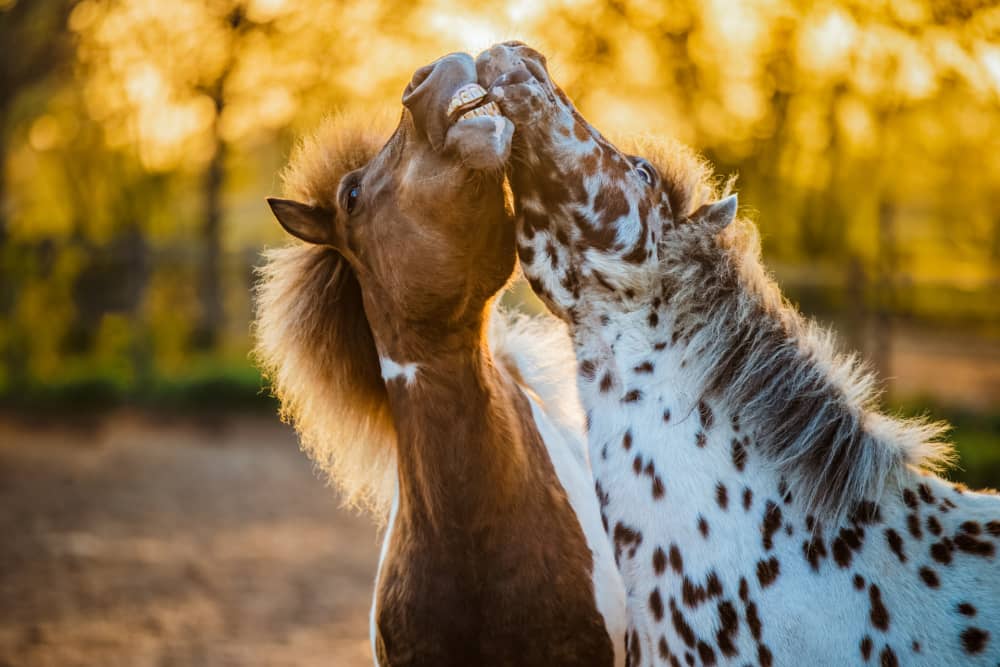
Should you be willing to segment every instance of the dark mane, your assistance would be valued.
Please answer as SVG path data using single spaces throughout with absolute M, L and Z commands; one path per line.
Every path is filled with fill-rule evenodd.
M 755 445 L 787 479 L 792 493 L 818 515 L 837 522 L 865 498 L 878 498 L 894 475 L 910 465 L 936 470 L 949 463 L 953 448 L 940 440 L 946 426 L 921 419 L 897 419 L 881 413 L 875 378 L 856 355 L 839 353 L 832 334 L 799 313 L 784 297 L 762 263 L 756 226 L 740 218 L 715 237 L 696 224 L 680 224 L 663 240 L 660 275 L 669 285 L 670 308 L 687 341 L 688 366 L 697 383 L 735 414 L 755 433 Z M 676 202 L 675 219 L 720 196 L 710 168 L 692 152 L 669 143 L 659 147 L 648 142 L 640 148 L 669 182 L 671 202 Z

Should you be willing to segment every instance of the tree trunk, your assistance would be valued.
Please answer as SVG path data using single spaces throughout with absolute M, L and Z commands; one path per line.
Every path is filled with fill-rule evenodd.
M 198 290 L 201 310 L 199 323 L 195 333 L 195 345 L 200 349 L 212 349 L 217 345 L 224 318 L 222 299 L 221 270 L 221 249 L 222 187 L 224 180 L 224 167 L 226 152 L 225 142 L 218 138 L 216 151 L 208 166 L 204 177 L 202 189 L 204 218 L 201 233 L 202 248 Z

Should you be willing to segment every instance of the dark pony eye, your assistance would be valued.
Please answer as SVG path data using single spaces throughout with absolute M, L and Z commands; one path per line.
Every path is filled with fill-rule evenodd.
M 639 159 L 635 163 L 635 167 L 640 177 L 644 180 L 646 184 L 650 186 L 654 185 L 656 179 L 651 165 L 644 160 Z
M 350 189 L 347 195 L 345 207 L 347 213 L 351 214 L 355 208 L 359 197 L 361 188 L 359 184 L 354 184 Z

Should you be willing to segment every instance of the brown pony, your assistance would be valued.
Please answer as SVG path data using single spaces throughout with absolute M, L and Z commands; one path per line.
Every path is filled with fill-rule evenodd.
M 345 491 L 348 499 L 383 512 L 391 504 L 372 610 L 372 648 L 379 665 L 607 665 L 623 663 L 624 595 L 592 490 L 572 376 L 573 358 L 564 329 L 539 336 L 542 326 L 501 323 L 496 333 L 510 344 L 494 357 L 487 340 L 493 298 L 511 276 L 515 262 L 514 229 L 505 200 L 502 176 L 513 129 L 477 84 L 474 63 L 467 54 L 453 54 L 417 71 L 403 96 L 403 117 L 385 145 L 371 123 L 332 122 L 298 148 L 284 177 L 289 199 L 268 200 L 284 229 L 305 242 L 268 252 L 257 294 L 256 355 L 308 451 Z M 557 382 L 563 399 L 544 378 L 547 366 L 569 370 Z M 550 346 L 531 361 L 524 354 L 540 344 Z

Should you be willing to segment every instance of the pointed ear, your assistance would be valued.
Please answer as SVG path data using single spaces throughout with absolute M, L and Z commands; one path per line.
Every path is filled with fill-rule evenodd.
M 334 214 L 326 209 L 301 203 L 293 200 L 274 198 L 267 198 L 267 202 L 276 218 L 285 230 L 292 235 L 308 243 L 324 245 L 333 245 L 335 237 L 333 220 Z
M 689 217 L 691 222 L 706 226 L 713 234 L 721 231 L 734 221 L 738 206 L 737 195 L 733 194 L 721 200 L 703 205 Z

